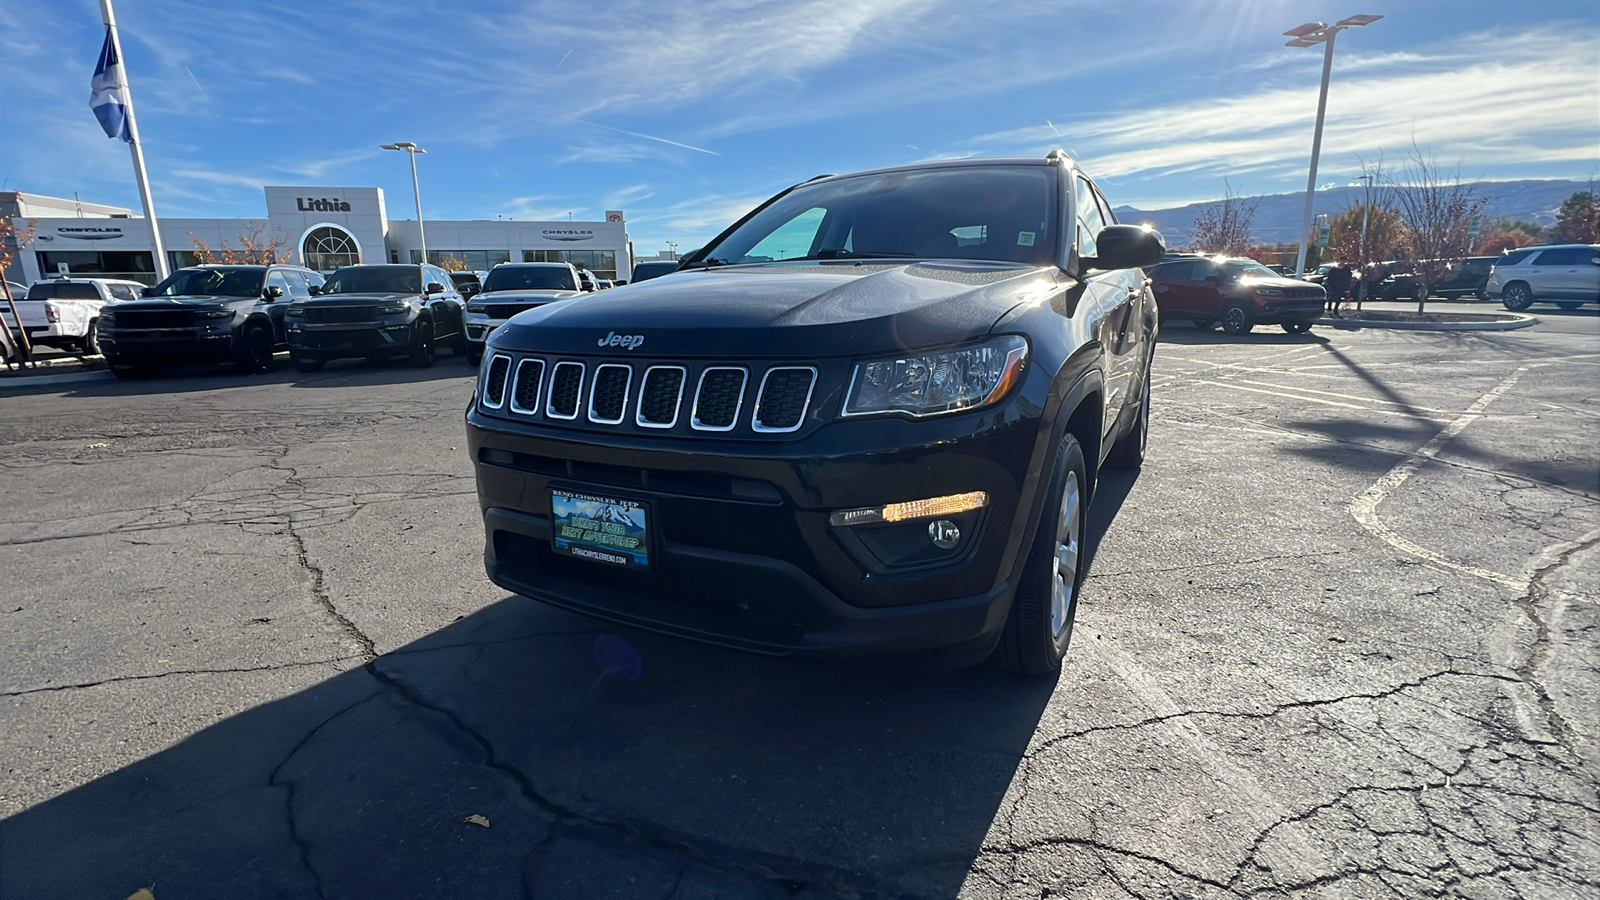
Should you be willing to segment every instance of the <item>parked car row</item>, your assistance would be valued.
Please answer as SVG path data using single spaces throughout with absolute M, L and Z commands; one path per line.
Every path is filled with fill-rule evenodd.
M 1290 334 L 1304 334 L 1322 314 L 1326 301 L 1326 292 L 1321 286 L 1285 276 L 1253 260 L 1239 257 L 1170 255 L 1164 261 L 1147 269 L 1160 313 L 1165 318 L 1189 318 L 1198 328 L 1209 329 L 1219 323 L 1228 334 L 1247 334 L 1257 325 L 1279 325 Z

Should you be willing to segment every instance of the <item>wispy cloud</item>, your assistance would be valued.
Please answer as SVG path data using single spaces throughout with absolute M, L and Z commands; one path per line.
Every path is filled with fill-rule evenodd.
M 711 150 L 657 136 L 636 132 L 597 123 L 589 122 L 578 119 L 572 119 L 578 124 L 601 129 L 636 138 L 660 143 L 714 156 L 720 156 L 721 154 Z
M 549 195 L 513 197 L 496 212 L 510 219 L 525 221 L 555 221 L 564 220 L 571 214 L 575 219 L 585 218 L 590 214 L 589 210 L 580 205 L 562 205 L 560 198 Z

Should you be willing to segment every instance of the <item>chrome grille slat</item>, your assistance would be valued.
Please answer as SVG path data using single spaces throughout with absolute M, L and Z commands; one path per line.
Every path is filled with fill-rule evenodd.
M 768 370 L 762 379 L 752 419 L 752 430 L 762 433 L 786 433 L 798 430 L 803 423 L 817 379 L 817 370 L 811 366 L 801 367 L 776 367 Z
M 586 369 L 584 363 L 564 361 L 556 364 L 553 370 L 547 395 L 546 415 L 551 419 L 570 420 L 576 419 L 579 412 L 582 388 Z
M 507 379 L 510 371 L 511 358 L 505 355 L 497 354 L 492 356 L 485 370 L 481 401 L 486 408 L 499 409 L 504 405 Z
M 591 387 L 588 408 L 588 420 L 597 424 L 615 425 L 623 422 L 631 385 L 632 367 L 627 364 L 608 363 L 597 366 Z
M 686 380 L 686 370 L 683 366 L 658 365 L 647 368 L 642 379 L 636 411 L 635 423 L 642 427 L 662 429 L 674 427 L 677 423 L 681 406 L 683 387 Z
M 720 432 L 731 431 L 737 424 L 740 414 L 745 386 L 748 380 L 748 372 L 744 367 L 712 366 L 703 370 L 697 385 L 694 406 L 691 416 L 691 426 L 694 430 Z
M 511 394 L 511 411 L 524 415 L 535 415 L 539 409 L 539 400 L 545 365 L 542 359 L 524 358 L 518 362 Z

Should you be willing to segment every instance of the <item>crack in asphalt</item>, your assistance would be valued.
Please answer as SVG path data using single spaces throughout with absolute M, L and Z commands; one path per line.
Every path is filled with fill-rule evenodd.
M 1535 629 L 1534 640 L 1526 657 L 1516 670 L 1520 679 L 1533 690 L 1549 726 L 1568 750 L 1575 750 L 1580 737 L 1557 708 L 1554 700 L 1543 683 L 1540 669 L 1548 658 L 1552 647 L 1550 627 L 1539 609 L 1554 593 L 1545 582 L 1557 571 L 1569 564 L 1572 557 L 1578 553 L 1600 545 L 1600 535 L 1593 535 L 1586 540 L 1574 542 L 1548 563 L 1534 571 L 1528 581 L 1527 590 L 1514 602 Z
M 244 674 L 280 671 L 298 668 L 330 665 L 359 658 L 355 656 L 339 656 L 320 660 L 271 664 L 251 667 L 179 669 L 157 673 L 111 677 L 89 682 L 44 686 L 11 691 L 0 692 L 0 697 L 18 697 L 34 694 L 93 688 L 112 684 L 156 680 L 177 676 L 211 675 L 218 674 Z

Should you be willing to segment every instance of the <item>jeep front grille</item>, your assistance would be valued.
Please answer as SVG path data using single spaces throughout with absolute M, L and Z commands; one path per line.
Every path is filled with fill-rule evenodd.
M 490 361 L 484 380 L 482 401 L 484 406 L 493 409 L 497 409 L 504 405 L 507 376 L 510 371 L 511 357 L 496 354 Z
M 571 420 L 577 418 L 585 368 L 584 364 L 573 362 L 560 362 L 554 368 L 548 393 L 549 397 L 546 413 L 552 419 Z
M 686 371 L 682 366 L 652 366 L 646 370 L 641 384 L 636 421 L 638 425 L 651 428 L 671 428 L 677 423 Z
M 589 421 L 599 424 L 615 425 L 622 422 L 631 384 L 632 368 L 625 364 L 603 364 L 597 367 L 590 393 L 588 416 Z
M 511 411 L 525 415 L 537 414 L 541 386 L 545 365 L 543 361 L 535 358 L 524 358 L 518 364 L 512 392 Z
M 568 427 L 691 432 L 743 432 L 762 435 L 795 433 L 805 427 L 824 368 L 812 365 L 683 364 L 659 361 L 625 362 L 612 357 L 584 361 L 495 352 L 484 370 L 480 399 L 482 408 L 518 419 L 539 419 Z

